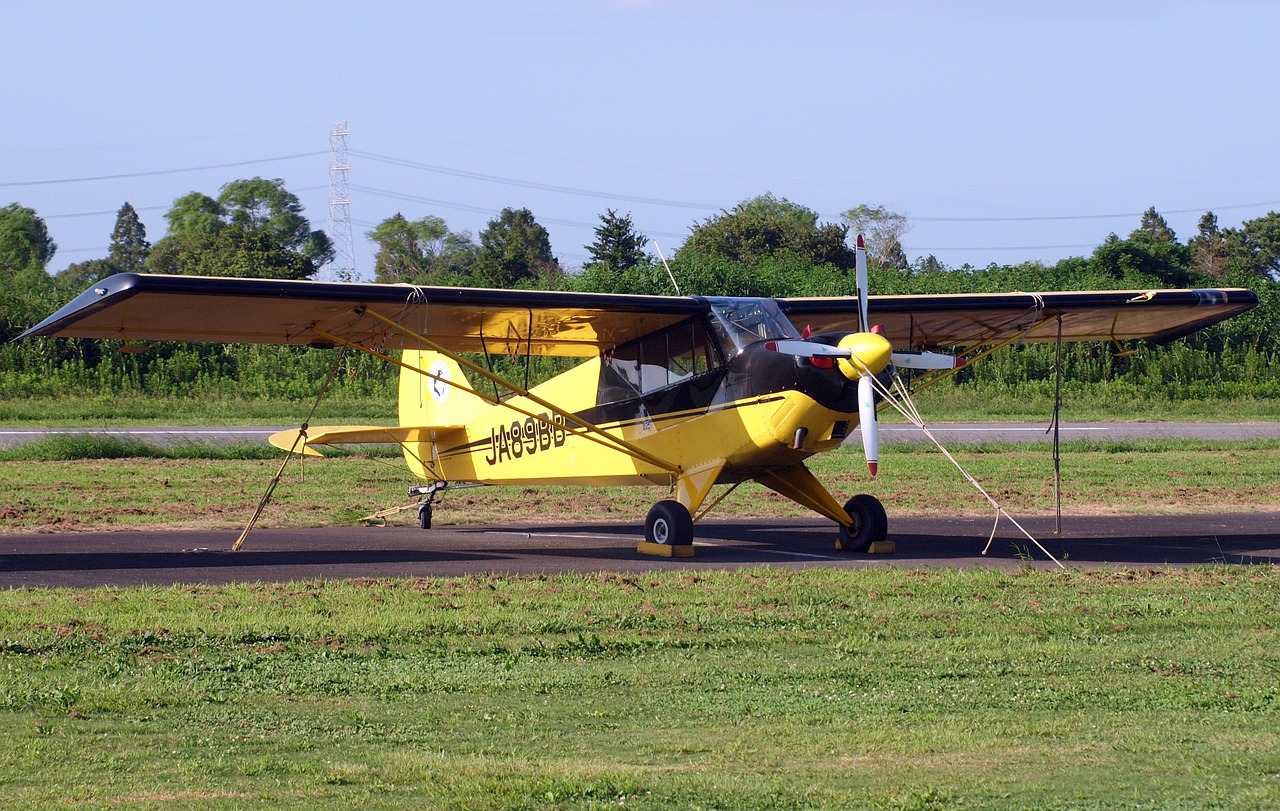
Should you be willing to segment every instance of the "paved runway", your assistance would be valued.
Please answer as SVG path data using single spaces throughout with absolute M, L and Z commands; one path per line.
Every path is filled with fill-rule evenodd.
M 820 519 L 776 519 L 749 522 L 713 521 L 698 524 L 695 558 L 665 559 L 637 555 L 638 527 L 629 524 L 438 527 L 427 532 L 414 527 L 358 527 L 256 530 L 240 552 L 228 552 L 238 531 L 175 531 L 0 535 L 0 588 L 47 586 L 154 585 L 361 578 L 458 576 L 479 573 L 527 574 L 610 571 L 623 572 L 699 568 L 868 566 L 936 567 L 988 566 L 1049 568 L 1055 566 L 1004 518 L 989 556 L 980 555 L 992 530 L 993 518 L 891 518 L 891 536 L 898 548 L 893 555 L 860 555 L 835 552 L 833 525 Z M 1196 516 L 1065 517 L 1063 536 L 1054 536 L 1052 518 L 1019 519 L 1022 525 L 1069 568 L 1207 565 L 1270 565 L 1280 562 L 1280 512 Z

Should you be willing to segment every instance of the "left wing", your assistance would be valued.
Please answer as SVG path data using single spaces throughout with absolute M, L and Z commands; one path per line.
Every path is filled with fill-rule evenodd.
M 413 334 L 423 335 L 451 352 L 588 356 L 709 310 L 707 303 L 683 297 L 485 289 L 121 273 L 103 280 L 18 338 L 56 336 L 140 341 L 157 340 L 333 346 L 332 336 L 367 349 L 414 348 L 413 338 L 388 325 L 388 321 Z
M 1116 341 L 1142 338 L 1154 343 L 1166 343 L 1251 309 L 1259 303 L 1256 292 L 1237 288 L 1217 290 L 1099 291 L 1023 293 L 869 296 L 869 322 L 883 326 L 883 333 L 893 346 L 904 348 L 941 347 L 974 347 L 1011 341 L 1052 342 L 1059 338 L 1059 316 L 1063 341 Z M 859 320 L 857 298 L 802 298 L 778 299 L 779 306 L 798 327 L 810 326 L 813 332 L 857 331 Z

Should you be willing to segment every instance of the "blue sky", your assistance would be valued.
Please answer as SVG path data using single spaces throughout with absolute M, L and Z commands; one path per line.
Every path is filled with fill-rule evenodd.
M 1262 0 L 896 1 L 549 0 L 530 2 L 79 2 L 10 3 L 0 38 L 7 70 L 0 144 L 0 205 L 19 201 L 44 217 L 59 248 L 50 270 L 105 255 L 117 209 L 126 200 L 138 209 L 153 242 L 165 234 L 164 214 L 176 198 L 195 190 L 214 196 L 226 182 L 255 175 L 284 179 L 316 228 L 328 225 L 330 125 L 347 121 L 356 270 L 369 278 L 374 250 L 363 234 L 397 211 L 412 219 L 432 214 L 475 236 L 503 207 L 527 207 L 550 232 L 554 251 L 568 267 L 582 264 L 600 214 L 613 207 L 670 253 L 697 222 L 765 191 L 809 207 L 829 222 L 857 204 L 885 205 L 914 223 L 903 243 L 911 260 L 932 253 L 949 266 L 1044 261 L 1088 253 L 1111 232 L 1127 235 L 1147 207 L 1156 206 L 1183 240 L 1208 208 L 1228 227 L 1280 208 L 1275 41 L 1280 29 L 1280 4 Z

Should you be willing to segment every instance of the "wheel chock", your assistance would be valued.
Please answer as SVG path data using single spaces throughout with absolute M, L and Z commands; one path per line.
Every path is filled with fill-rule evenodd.
M 889 540 L 872 543 L 867 550 L 867 554 L 894 554 L 896 551 L 896 542 Z M 835 548 L 839 551 L 844 551 L 844 545 L 838 538 L 835 543 Z
M 639 541 L 637 547 L 637 553 L 656 557 L 677 558 L 689 558 L 694 557 L 694 546 L 690 544 L 661 544 L 645 541 Z

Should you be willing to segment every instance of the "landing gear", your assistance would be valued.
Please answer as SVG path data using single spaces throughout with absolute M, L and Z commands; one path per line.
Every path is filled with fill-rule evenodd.
M 648 513 L 645 525 L 645 542 L 666 546 L 691 546 L 693 541 L 693 522 L 688 509 L 677 500 L 664 500 L 656 503 Z
M 860 553 L 867 553 L 874 544 L 884 542 L 887 536 L 888 520 L 883 505 L 873 496 L 861 494 L 852 497 L 845 503 L 845 510 L 853 520 L 852 526 L 839 526 L 839 548 Z
M 449 483 L 442 481 L 435 481 L 425 485 L 419 485 L 411 486 L 408 490 L 409 496 L 422 496 L 418 509 L 418 524 L 423 529 L 430 529 L 432 525 L 433 509 L 434 500 L 437 494 L 447 489 L 451 489 Z
M 408 495 L 422 497 L 418 509 L 418 523 L 423 530 L 432 528 L 433 508 L 435 497 L 444 491 L 465 489 L 486 486 L 480 483 L 472 482 L 459 482 L 451 483 L 437 480 L 424 485 L 415 485 L 408 488 Z

